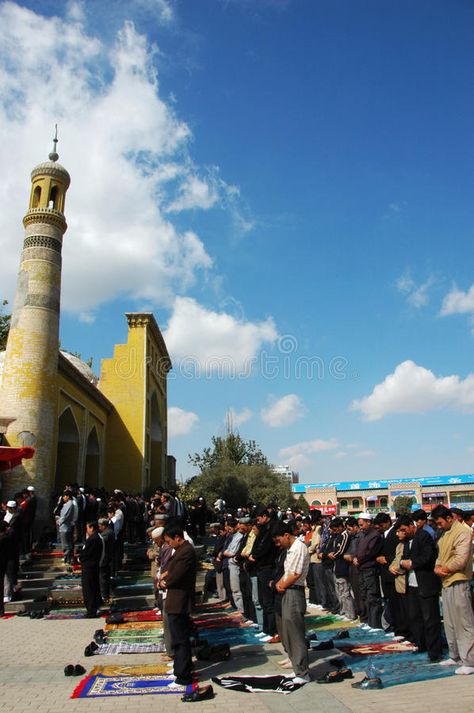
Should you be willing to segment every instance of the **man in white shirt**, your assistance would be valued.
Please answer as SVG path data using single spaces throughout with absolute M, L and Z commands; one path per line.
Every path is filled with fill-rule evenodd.
M 289 660 L 292 664 L 295 676 L 294 683 L 302 684 L 307 683 L 311 680 L 309 674 L 308 654 L 305 636 L 304 616 L 306 611 L 305 584 L 310 562 L 310 557 L 306 545 L 297 538 L 294 527 L 291 522 L 287 524 L 279 523 L 275 525 L 273 537 L 278 546 L 287 550 L 284 566 L 284 574 L 276 583 L 275 587 L 277 592 L 282 595 L 281 628 L 280 636 Z

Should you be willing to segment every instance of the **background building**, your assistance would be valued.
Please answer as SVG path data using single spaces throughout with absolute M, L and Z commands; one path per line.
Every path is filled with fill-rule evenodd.
M 299 482 L 299 473 L 291 470 L 288 465 L 284 466 L 281 465 L 277 466 L 273 466 L 271 471 L 288 479 L 290 483 L 295 484 Z
M 297 484 L 292 487 L 295 494 L 303 494 L 310 507 L 317 508 L 328 514 L 353 515 L 365 510 L 373 514 L 394 511 L 393 504 L 395 497 L 402 495 L 413 497 L 413 503 L 429 512 L 439 503 L 467 510 L 474 509 L 474 474 L 460 475 L 365 481 L 309 484 Z
M 69 174 L 58 162 L 58 154 L 53 150 L 48 160 L 33 169 L 29 209 L 24 218 L 25 236 L 6 352 L 0 352 L 0 423 L 3 433 L 3 446 L 34 446 L 35 454 L 32 459 L 3 474 L 3 495 L 9 497 L 26 485 L 34 485 L 39 498 L 40 516 L 48 514 L 51 497 L 69 483 L 75 482 L 108 489 L 119 488 L 134 492 L 142 492 L 159 485 L 174 487 L 173 459 L 167 455 L 167 376 L 171 363 L 163 338 L 152 313 L 127 313 L 128 333 L 126 343 L 115 345 L 112 357 L 102 361 L 100 377 L 96 377 L 89 366 L 77 357 L 59 349 L 59 316 L 60 312 L 62 243 L 67 226 L 64 214 L 65 198 L 70 182 Z

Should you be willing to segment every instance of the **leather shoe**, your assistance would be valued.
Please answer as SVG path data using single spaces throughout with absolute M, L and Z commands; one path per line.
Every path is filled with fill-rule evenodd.
M 82 665 L 78 664 L 73 667 L 73 674 L 71 674 L 75 676 L 84 675 L 86 672 L 86 670 Z
M 214 698 L 214 693 L 212 685 L 208 685 L 203 687 L 198 688 L 190 693 L 184 694 L 181 699 L 184 702 L 199 702 L 212 699 Z
M 64 669 L 64 675 L 66 676 L 70 676 L 74 675 L 74 667 L 72 664 L 68 664 Z
M 339 632 L 333 637 L 336 640 L 346 639 L 350 638 L 350 634 L 348 630 L 343 630 Z
M 383 683 L 379 677 L 373 678 L 364 677 L 361 681 L 351 684 L 351 688 L 364 689 L 383 689 Z

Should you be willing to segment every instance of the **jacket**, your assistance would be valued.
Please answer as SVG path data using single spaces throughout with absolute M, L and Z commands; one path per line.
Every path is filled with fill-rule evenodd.
M 423 529 L 417 529 L 411 543 L 411 548 L 409 542 L 404 541 L 404 548 L 403 559 L 409 559 L 412 563 L 412 569 L 415 573 L 418 586 L 418 592 L 421 597 L 437 596 L 440 592 L 441 586 L 440 578 L 434 572 L 434 568 L 437 554 L 434 539 Z
M 103 552 L 104 542 L 96 531 L 91 536 L 87 537 L 85 544 L 79 555 L 79 559 L 81 563 L 83 571 L 98 568 Z
M 389 567 L 395 556 L 396 550 L 400 542 L 400 541 L 396 534 L 397 526 L 393 525 L 390 529 L 386 537 L 384 536 L 381 550 L 379 554 L 387 559 L 387 565 L 379 564 L 380 577 L 382 582 L 394 582 L 395 576 L 389 571 Z
M 364 570 L 377 567 L 376 557 L 379 556 L 383 545 L 383 535 L 373 526 L 366 530 L 362 530 L 359 538 L 357 541 L 355 556 L 359 563 L 358 570 Z
M 261 527 L 252 549 L 252 556 L 256 561 L 256 567 L 257 571 L 266 568 L 273 568 L 277 557 L 277 548 L 273 541 L 271 530 L 271 523 L 269 522 Z
M 446 567 L 452 571 L 452 574 L 442 578 L 442 584 L 443 588 L 450 586 L 457 581 L 470 581 L 472 576 L 473 547 L 472 540 L 472 532 L 470 528 L 454 520 L 450 530 L 444 531 L 438 542 L 438 556 L 436 561 L 436 565 Z
M 175 551 L 168 564 L 166 577 L 165 577 L 167 593 L 165 603 L 165 609 L 168 614 L 183 614 L 188 612 L 191 603 L 194 595 L 197 566 L 197 561 L 195 551 L 192 545 L 185 540 Z

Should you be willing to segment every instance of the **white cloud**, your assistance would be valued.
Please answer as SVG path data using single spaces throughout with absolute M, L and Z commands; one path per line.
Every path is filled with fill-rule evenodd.
M 346 451 L 339 451 L 335 453 L 334 456 L 337 459 L 342 459 L 346 457 L 348 455 Z
M 441 316 L 445 316 L 455 314 L 474 314 L 474 285 L 472 285 L 466 293 L 454 287 L 444 298 L 440 312 Z
M 430 299 L 429 292 L 430 289 L 434 283 L 434 277 L 429 277 L 426 281 L 419 285 L 416 284 L 409 271 L 406 271 L 396 282 L 397 289 L 406 297 L 407 301 L 412 307 L 419 308 L 427 305 Z
M 196 369 L 207 374 L 233 375 L 237 374 L 250 375 L 256 358 L 263 344 L 275 342 L 278 336 L 273 320 L 269 318 L 263 322 L 252 322 L 237 318 L 229 314 L 208 310 L 191 298 L 177 297 L 174 303 L 171 316 L 164 334 L 165 340 L 171 355 L 185 375 L 196 375 Z
M 175 437 L 189 434 L 199 421 L 198 415 L 193 412 L 189 412 L 177 407 L 170 407 L 168 410 L 168 437 Z
M 295 394 L 289 394 L 277 400 L 273 400 L 271 404 L 267 407 L 262 409 L 260 413 L 262 421 L 268 426 L 272 428 L 276 428 L 290 425 L 303 416 L 305 410 L 300 397 Z
M 303 470 L 311 465 L 311 460 L 302 454 L 297 454 L 287 459 L 287 464 L 290 469 L 298 472 Z
M 253 413 L 249 408 L 245 408 L 240 411 L 236 411 L 236 410 L 230 407 L 229 413 L 231 420 L 232 425 L 238 428 L 241 425 L 246 422 L 252 417 Z
M 432 371 L 418 365 L 411 360 L 407 360 L 397 366 L 394 372 L 386 377 L 383 382 L 375 386 L 371 394 L 361 399 L 352 402 L 350 409 L 361 413 L 366 420 L 371 421 L 379 420 L 392 413 L 425 413 L 431 411 L 445 409 L 468 412 L 474 411 L 474 374 L 469 374 L 464 380 L 456 375 L 444 377 L 436 377 Z
M 44 17 L 12 3 L 0 4 L 0 162 L 13 168 L 0 186 L 0 253 L 2 257 L 2 296 L 12 299 L 22 240 L 22 219 L 28 204 L 29 174 L 34 164 L 46 160 L 55 121 L 59 124 L 59 157 L 73 179 L 66 199 L 66 216 L 69 227 L 64 239 L 62 304 L 64 309 L 91 320 L 95 308 L 118 297 L 169 307 L 177 294 L 186 290 L 214 264 L 198 234 L 182 231 L 171 222 L 170 206 L 204 208 L 219 207 L 227 211 L 232 222 L 239 190 L 218 178 L 216 167 L 196 166 L 188 153 L 192 136 L 188 125 L 176 115 L 172 102 L 162 99 L 156 68 L 157 48 L 150 46 L 128 21 L 109 44 L 87 32 L 80 3 L 71 3 L 66 18 Z M 164 21 L 172 19 L 173 5 L 165 0 L 141 0 L 148 10 L 153 7 Z M 234 205 L 229 206 L 229 195 L 233 195 Z
M 309 455 L 337 449 L 339 446 L 339 442 L 334 438 L 326 440 L 318 439 L 301 442 L 294 445 L 286 447 L 280 450 L 278 454 L 283 459 L 291 458 L 298 455 Z
M 359 452 L 354 453 L 355 456 L 361 458 L 370 458 L 375 457 L 376 454 L 374 450 L 370 449 L 366 449 L 368 450 L 357 451 Z

